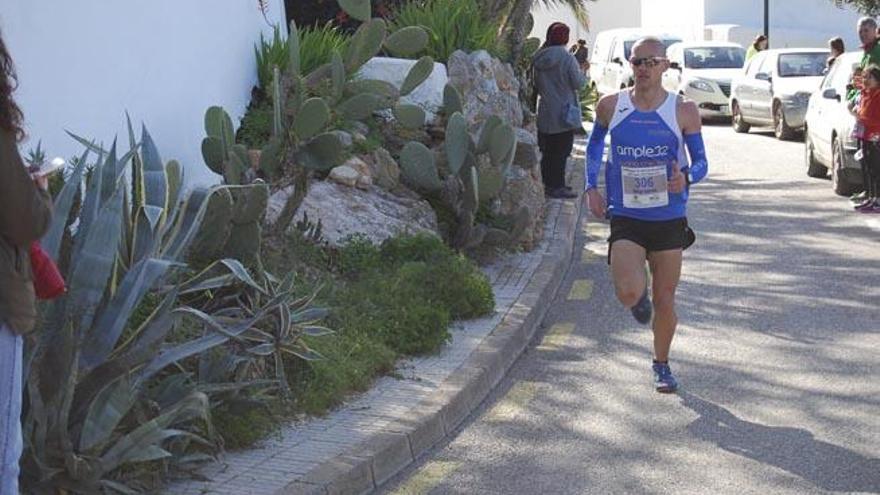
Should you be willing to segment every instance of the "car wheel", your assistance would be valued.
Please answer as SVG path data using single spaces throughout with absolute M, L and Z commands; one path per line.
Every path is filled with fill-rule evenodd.
M 786 121 L 782 104 L 777 101 L 774 105 L 773 117 L 774 123 L 774 134 L 778 140 L 789 140 L 793 138 L 796 132 L 788 125 Z
M 848 196 L 859 191 L 860 189 L 847 181 L 843 174 L 843 168 L 844 152 L 842 142 L 839 138 L 835 137 L 832 144 L 832 166 L 831 173 L 833 189 L 836 194 L 844 196 Z
M 819 163 L 815 156 L 814 150 L 814 146 L 807 130 L 805 128 L 805 162 L 807 166 L 807 176 L 815 178 L 826 178 L 828 174 L 828 168 Z
M 748 132 L 751 126 L 747 123 L 744 120 L 738 104 L 735 100 L 731 104 L 732 122 L 732 126 L 735 132 L 740 133 L 744 133 Z

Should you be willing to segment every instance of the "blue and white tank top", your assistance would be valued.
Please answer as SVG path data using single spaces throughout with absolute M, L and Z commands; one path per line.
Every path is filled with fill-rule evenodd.
M 687 191 L 673 194 L 667 192 L 667 180 L 671 176 L 673 164 L 677 160 L 679 169 L 688 166 L 688 160 L 684 149 L 682 132 L 678 124 L 676 112 L 678 96 L 671 92 L 657 110 L 647 112 L 639 111 L 632 102 L 629 91 L 620 91 L 616 106 L 609 128 L 611 137 L 611 150 L 606 168 L 606 187 L 608 199 L 608 209 L 611 216 L 620 216 L 649 221 L 661 221 L 686 217 Z

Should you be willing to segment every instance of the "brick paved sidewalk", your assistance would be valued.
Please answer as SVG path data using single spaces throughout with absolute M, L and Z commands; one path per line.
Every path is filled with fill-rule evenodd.
M 228 494 L 362 493 L 375 489 L 455 429 L 495 386 L 519 355 L 532 336 L 556 290 L 570 258 L 579 205 L 575 200 L 547 202 L 544 239 L 533 252 L 508 255 L 483 270 L 491 281 L 496 299 L 496 313 L 491 317 L 454 323 L 451 329 L 452 341 L 436 355 L 398 362 L 398 377 L 381 377 L 373 388 L 325 417 L 283 427 L 280 434 L 264 441 L 257 449 L 226 454 L 222 461 L 203 468 L 199 473 L 205 480 L 177 482 L 162 492 L 173 495 Z M 575 169 L 573 185 L 576 190 L 583 184 L 582 174 Z

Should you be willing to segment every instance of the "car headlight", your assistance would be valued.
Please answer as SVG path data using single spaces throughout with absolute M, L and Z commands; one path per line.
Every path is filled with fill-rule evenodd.
M 714 88 L 709 82 L 702 80 L 696 79 L 689 82 L 688 85 L 689 87 L 700 91 L 709 92 L 714 92 Z

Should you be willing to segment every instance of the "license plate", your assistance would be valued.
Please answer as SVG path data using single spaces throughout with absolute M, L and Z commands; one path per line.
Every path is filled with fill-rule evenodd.
M 729 112 L 729 105 L 721 105 L 719 106 L 719 110 L 721 113 L 728 114 Z

